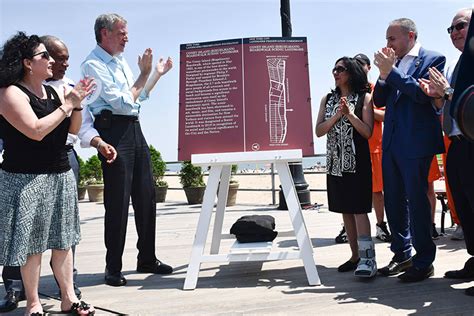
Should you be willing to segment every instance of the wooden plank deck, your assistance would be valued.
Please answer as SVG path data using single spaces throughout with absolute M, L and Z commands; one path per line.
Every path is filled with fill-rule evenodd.
M 161 260 L 174 266 L 176 271 L 171 275 L 165 276 L 136 273 L 136 234 L 132 210 L 130 215 L 123 271 L 128 281 L 127 286 L 118 288 L 103 285 L 104 260 L 103 229 L 103 204 L 80 202 L 82 241 L 77 250 L 78 281 L 85 300 L 96 306 L 98 315 L 108 315 L 116 313 L 135 315 L 280 315 L 304 314 L 309 315 L 331 314 L 335 315 L 386 314 L 427 314 L 434 315 L 447 314 L 474 315 L 474 298 L 464 295 L 463 289 L 474 284 L 474 282 L 460 282 L 444 279 L 443 275 L 446 270 L 461 268 L 468 257 L 463 241 L 452 241 L 447 235 L 436 241 L 438 251 L 435 263 L 435 276 L 421 283 L 409 284 L 400 283 L 396 277 L 385 278 L 379 276 L 371 280 L 358 280 L 349 273 L 337 273 L 337 266 L 349 258 L 349 246 L 335 244 L 334 239 L 341 227 L 340 215 L 330 213 L 324 207 L 319 211 L 303 210 L 306 223 L 314 248 L 314 254 L 322 286 L 308 286 L 301 260 L 258 263 L 203 264 L 196 290 L 190 292 L 182 290 L 198 217 L 201 206 L 190 206 L 181 202 L 172 202 L 157 204 L 157 254 Z M 251 214 L 268 214 L 275 217 L 278 231 L 290 230 L 291 225 L 287 211 L 278 211 L 272 206 L 247 204 L 228 208 L 224 221 L 224 232 L 228 232 L 232 223 L 241 216 Z M 57 290 L 48 263 L 50 253 L 45 253 L 39 292 L 55 297 Z M 376 246 L 378 265 L 386 265 L 392 256 L 388 244 L 378 242 Z M 275 246 L 289 248 L 297 246 L 294 236 L 275 239 Z M 42 301 L 46 311 L 60 311 L 57 299 L 43 297 Z M 25 302 L 21 302 L 20 307 L 10 315 L 23 315 Z M 232 240 L 224 240 L 221 248 L 226 249 L 232 245 Z M 4 296 L 4 284 L 0 284 L 0 297 Z M 440 206 L 438 202 L 437 218 L 439 228 Z M 372 226 L 376 220 L 371 214 Z

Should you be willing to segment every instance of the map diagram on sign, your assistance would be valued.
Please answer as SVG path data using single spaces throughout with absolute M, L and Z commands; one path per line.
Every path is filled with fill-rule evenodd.
M 282 58 L 267 58 L 267 65 L 270 83 L 269 92 L 269 121 L 270 143 L 284 143 L 286 137 L 287 131 L 286 102 L 285 74 L 286 60 Z

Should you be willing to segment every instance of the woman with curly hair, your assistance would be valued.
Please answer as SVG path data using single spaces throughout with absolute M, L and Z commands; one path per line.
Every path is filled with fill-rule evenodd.
M 27 300 L 26 315 L 42 315 L 43 311 L 38 292 L 42 253 L 48 249 L 52 249 L 52 268 L 61 290 L 61 310 L 81 315 L 92 315 L 95 311 L 91 306 L 79 301 L 74 292 L 72 273 L 72 259 L 71 246 L 78 244 L 80 237 L 76 184 L 68 160 L 65 143 L 68 132 L 77 134 L 81 124 L 81 102 L 93 89 L 93 81 L 87 78 L 82 80 L 72 91 L 65 95 L 63 91 L 58 92 L 48 86 L 43 85 L 43 81 L 51 77 L 54 62 L 38 36 L 19 32 L 4 43 L 0 61 L 0 115 L 0 126 L 4 140 L 4 159 L 0 173 L 0 257 L 0 265 L 9 266 L 20 266 Z
M 343 219 L 352 253 L 351 258 L 346 262 L 337 268 L 339 272 L 354 271 L 354 275 L 360 277 L 373 277 L 377 271 L 374 244 L 371 237 L 370 226 L 368 215 L 372 207 L 372 185 L 371 164 L 368 140 L 372 133 L 374 116 L 369 86 L 365 72 L 361 66 L 355 59 L 348 57 L 342 57 L 337 60 L 332 71 L 335 81 L 336 88 L 326 96 L 322 98 L 316 126 L 316 135 L 320 137 L 327 134 L 327 189 L 329 210 L 333 212 L 342 213 Z

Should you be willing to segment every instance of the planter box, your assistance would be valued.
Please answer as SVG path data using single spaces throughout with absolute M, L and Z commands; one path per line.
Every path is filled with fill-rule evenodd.
M 87 190 L 89 198 L 89 201 L 94 202 L 103 202 L 104 198 L 103 191 L 104 193 L 104 185 L 102 184 L 95 184 L 93 185 L 89 185 L 87 186 Z
M 78 200 L 83 200 L 85 198 L 85 194 L 87 190 L 86 187 L 85 187 L 82 186 L 77 188 L 78 196 Z
M 183 188 L 185 192 L 188 202 L 188 204 L 202 204 L 204 193 L 206 187 L 205 186 L 203 187 L 195 187 Z
M 167 191 L 168 187 L 165 187 L 155 186 L 155 189 L 156 203 L 160 203 L 165 202 Z
M 230 183 L 229 186 L 227 199 L 226 206 L 234 206 L 236 203 L 236 199 L 239 186 L 239 183 Z

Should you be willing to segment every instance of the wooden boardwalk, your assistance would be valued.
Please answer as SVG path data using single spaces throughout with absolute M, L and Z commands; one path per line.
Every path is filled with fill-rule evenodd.
M 157 205 L 157 254 L 161 260 L 174 266 L 176 271 L 171 275 L 165 276 L 136 273 L 136 236 L 132 207 L 130 213 L 127 242 L 124 257 L 123 271 L 128 281 L 127 286 L 118 288 L 103 285 L 104 260 L 103 229 L 103 204 L 80 202 L 82 241 L 77 250 L 78 281 L 85 300 L 96 306 L 98 315 L 124 314 L 139 315 L 318 315 L 326 314 L 345 315 L 425 314 L 430 315 L 474 315 L 474 298 L 464 295 L 463 289 L 474 284 L 474 282 L 458 282 L 442 278 L 445 271 L 455 268 L 461 268 L 468 257 L 463 241 L 453 241 L 446 235 L 436 241 L 438 249 L 435 265 L 435 276 L 421 283 L 409 284 L 400 283 L 396 277 L 385 278 L 379 276 L 371 280 L 358 280 L 349 273 L 337 273 L 337 266 L 349 258 L 349 246 L 335 244 L 334 239 L 341 227 L 340 215 L 330 213 L 324 207 L 320 210 L 303 210 L 305 220 L 314 248 L 314 254 L 322 286 L 308 286 L 301 260 L 258 263 L 203 264 L 196 290 L 190 292 L 182 290 L 200 209 L 200 206 L 190 206 L 181 202 L 169 202 Z M 267 214 L 276 217 L 277 231 L 288 231 L 291 226 L 287 211 L 277 211 L 273 206 L 248 204 L 228 208 L 224 222 L 224 232 L 228 232 L 232 223 L 241 216 L 251 214 Z M 57 290 L 48 263 L 50 253 L 44 253 L 40 292 L 55 297 Z M 378 242 L 376 246 L 378 265 L 386 265 L 392 256 L 388 244 Z M 296 247 L 295 237 L 276 238 L 274 247 L 289 248 Z M 59 300 L 42 296 L 45 311 L 59 312 Z M 23 315 L 25 302 L 21 302 L 19 308 L 10 315 Z M 224 240 L 221 248 L 226 249 L 231 245 L 231 240 Z M 0 296 L 4 296 L 4 287 L 1 283 Z M 375 221 L 372 213 L 372 227 Z M 439 226 L 439 208 L 437 216 Z

